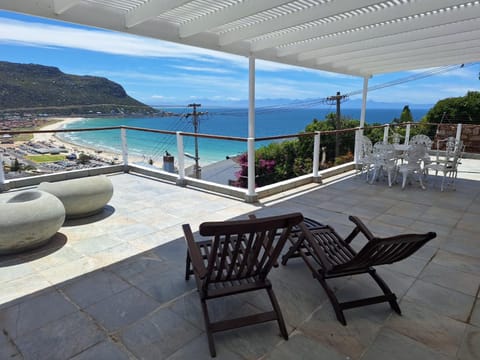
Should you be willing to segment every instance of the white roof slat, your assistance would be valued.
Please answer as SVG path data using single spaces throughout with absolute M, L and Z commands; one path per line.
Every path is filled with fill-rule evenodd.
M 480 29 L 480 0 L 261 0 L 45 0 L 25 1 L 0 0 L 1 9 L 138 35 L 240 55 L 287 64 L 360 76 L 368 76 L 380 73 L 469 62 L 480 61 L 480 49 L 477 41 Z
M 361 15 L 356 14 L 355 11 L 347 11 L 331 16 L 325 16 L 322 18 L 311 22 L 311 26 L 305 27 L 302 29 L 288 29 L 291 31 L 282 31 L 272 34 L 268 38 L 256 40 L 252 46 L 253 51 L 261 50 L 270 47 L 274 47 L 290 43 L 294 46 L 296 42 L 307 42 L 326 35 L 351 31 L 365 27 L 375 27 L 376 25 L 428 12 L 428 11 L 440 9 L 453 2 L 450 0 L 423 0 L 415 7 L 411 6 L 412 0 L 408 1 L 399 6 L 392 6 L 388 1 L 381 4 L 386 6 L 377 9 L 373 6 L 367 6 L 361 9 L 366 12 Z M 459 4 L 464 3 L 464 0 L 456 0 L 455 2 Z
M 170 21 L 179 25 L 191 22 L 208 15 L 213 14 L 217 14 L 224 9 L 233 6 L 241 0 L 219 0 L 214 2 L 207 0 L 191 0 L 157 17 L 160 19 Z
M 219 43 L 223 46 L 237 41 L 257 38 L 258 37 L 268 35 L 286 28 L 289 28 L 325 17 L 332 16 L 341 12 L 347 11 L 353 7 L 360 7 L 378 3 L 378 0 L 345 0 L 341 2 L 316 2 L 315 6 L 311 6 L 302 11 L 298 11 L 287 15 L 273 17 L 248 28 L 237 31 L 231 31 L 220 35 Z
M 436 47 L 430 47 L 413 51 L 406 51 L 402 53 L 398 52 L 392 53 L 385 53 L 385 55 L 362 58 L 362 68 L 367 68 L 377 66 L 383 66 L 392 62 L 392 60 L 397 60 L 402 61 L 405 63 L 411 62 L 412 60 L 420 62 L 429 59 L 432 51 L 436 53 L 440 59 L 443 59 L 460 55 L 463 56 L 468 56 L 480 52 L 480 40 L 470 41 L 468 50 L 465 47 L 465 43 L 450 44 Z M 352 61 L 339 61 L 334 64 L 343 67 L 355 68 L 355 65 L 351 65 Z
M 442 25 L 480 18 L 480 7 L 479 5 L 455 9 L 454 11 L 444 11 L 434 15 L 417 16 L 410 18 L 398 18 L 390 22 L 378 22 L 372 26 L 356 28 L 352 28 L 348 31 L 343 31 L 339 33 L 332 33 L 313 40 L 309 39 L 292 45 L 282 47 L 278 49 L 278 56 L 284 56 L 313 50 L 324 47 L 355 42 L 370 39 L 380 38 L 391 35 L 399 34 L 416 30 L 433 28 Z
M 148 1 L 128 12 L 125 16 L 125 27 L 130 28 L 141 23 L 160 15 L 161 14 L 178 6 L 189 2 L 189 0 L 177 1 L 179 0 L 167 0 L 163 1 Z
M 376 74 L 388 73 L 408 70 L 430 68 L 458 64 L 463 64 L 477 62 L 478 60 L 478 55 L 464 55 L 459 53 L 454 56 L 433 59 L 429 57 L 426 59 L 412 59 L 408 62 L 386 63 L 373 65 L 370 67 L 361 67 L 362 71 L 373 73 L 374 69 Z M 357 66 L 352 66 L 344 70 L 347 72 L 356 72 L 360 68 Z
M 93 7 L 102 7 L 120 10 L 124 12 L 128 11 L 142 4 L 146 1 L 149 1 L 147 0 L 126 0 L 128 1 L 120 0 L 85 0 Z M 81 2 L 76 2 L 79 3 Z
M 60 14 L 74 6 L 78 3 L 80 3 L 81 0 L 53 0 L 53 5 L 55 14 L 59 15 Z
M 183 38 L 194 35 L 200 32 L 208 30 L 247 17 L 257 14 L 260 12 L 279 6 L 292 0 L 263 0 L 261 1 L 243 1 L 222 9 L 217 12 L 206 15 L 198 18 L 182 25 L 179 30 L 179 36 Z
M 340 55 L 333 51 L 328 55 L 321 55 L 316 58 L 317 65 L 332 63 L 337 63 L 347 58 L 361 58 L 366 60 L 370 57 L 378 57 L 387 54 L 401 54 L 411 52 L 420 49 L 431 49 L 428 51 L 434 51 L 451 48 L 454 49 L 468 47 L 468 43 L 480 39 L 480 24 L 478 24 L 478 31 L 471 31 L 464 33 L 458 33 L 451 35 L 439 36 L 413 41 L 409 41 L 402 43 L 399 42 L 382 46 L 378 44 L 374 47 L 367 47 L 367 48 L 360 46 L 356 50 L 341 52 Z

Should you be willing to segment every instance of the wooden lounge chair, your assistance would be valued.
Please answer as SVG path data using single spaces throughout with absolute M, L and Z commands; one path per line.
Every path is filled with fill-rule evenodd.
M 200 224 L 199 233 L 203 236 L 211 236 L 212 240 L 195 241 L 190 227 L 187 223 L 183 228 L 188 247 L 186 263 L 186 281 L 193 274 L 196 280 L 202 308 L 211 356 L 216 357 L 216 352 L 212 334 L 216 332 L 274 320 L 278 322 L 282 336 L 288 340 L 288 335 L 279 306 L 267 276 L 285 244 L 293 226 L 298 225 L 304 217 L 299 213 L 285 215 L 245 220 L 218 222 L 208 222 Z M 207 300 L 215 298 L 237 294 L 262 289 L 266 290 L 274 310 L 242 317 L 215 322 L 210 321 L 207 305 Z
M 343 312 L 346 309 L 385 302 L 389 303 L 392 309 L 401 314 L 395 295 L 377 273 L 373 267 L 377 265 L 390 264 L 406 258 L 415 252 L 430 240 L 437 236 L 433 231 L 423 234 L 403 234 L 385 238 L 375 237 L 359 218 L 351 215 L 349 218 L 356 226 L 350 234 L 344 239 L 330 226 L 321 224 L 313 220 L 309 219 L 295 228 L 290 237 L 292 244 L 289 250 L 282 258 L 282 264 L 286 265 L 289 258 L 296 257 L 302 257 L 314 276 L 320 283 L 326 292 L 335 311 L 337 318 L 343 325 L 347 325 Z M 326 279 L 368 273 L 383 291 L 383 295 L 375 296 L 347 302 L 339 302 L 334 292 L 327 283 Z M 369 240 L 364 247 L 357 253 L 349 244 L 360 232 Z

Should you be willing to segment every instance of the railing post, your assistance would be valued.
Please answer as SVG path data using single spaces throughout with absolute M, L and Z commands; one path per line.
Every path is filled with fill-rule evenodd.
M 122 150 L 123 162 L 124 168 L 124 172 L 128 172 L 128 146 L 127 142 L 126 129 L 122 127 L 121 130 L 121 134 Z
M 360 118 L 359 130 L 355 133 L 355 147 L 354 160 L 356 165 L 359 159 L 361 150 L 360 146 L 362 142 L 363 131 L 365 125 L 366 115 L 366 109 L 368 90 L 368 84 L 370 76 L 365 76 L 363 79 L 362 103 Z
M 458 143 L 459 144 L 460 144 L 462 131 L 462 124 L 460 123 L 457 124 L 456 136 L 455 151 Z
M 357 165 L 359 160 L 361 149 L 362 140 L 363 130 L 362 128 L 358 128 L 355 132 L 355 136 L 354 153 L 354 161 L 355 165 Z
M 405 141 L 404 140 L 405 145 L 408 145 L 409 143 L 410 132 L 411 128 L 411 124 L 409 122 L 406 126 Z
M 252 203 L 257 201 L 257 195 L 255 191 L 255 140 L 253 137 L 249 137 L 247 141 L 248 147 L 248 154 L 248 187 L 245 202 Z
M 389 124 L 386 124 L 385 128 L 384 126 L 384 132 L 383 143 L 387 144 L 388 142 L 389 126 Z
M 184 151 L 183 136 L 182 136 L 180 131 L 177 131 L 176 134 L 177 143 L 178 163 L 178 177 L 177 182 L 176 180 L 177 185 L 184 186 L 186 186 L 185 171 L 184 155 Z
M 316 131 L 314 137 L 313 161 L 313 181 L 318 183 L 322 183 L 321 177 L 318 172 L 320 159 L 320 131 Z
M 3 154 L 0 153 L 0 191 L 1 193 L 4 189 L 5 185 L 5 178 L 3 162 Z

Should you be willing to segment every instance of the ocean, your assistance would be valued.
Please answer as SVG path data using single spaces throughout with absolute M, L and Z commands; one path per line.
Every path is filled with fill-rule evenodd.
M 309 109 L 281 109 L 273 108 L 262 108 L 257 112 L 255 121 L 256 129 L 255 137 L 261 137 L 290 134 L 296 134 L 304 130 L 306 126 L 314 119 L 323 120 L 328 113 L 335 112 L 335 108 Z M 168 117 L 116 118 L 87 118 L 67 125 L 66 128 L 88 128 L 120 125 L 144 128 L 174 131 L 194 132 L 191 116 L 184 116 L 192 112 L 192 108 L 172 108 L 163 110 L 176 114 Z M 199 133 L 229 136 L 248 137 L 248 114 L 247 109 L 202 108 L 196 109 L 203 114 L 199 118 Z M 146 160 L 158 161 L 167 152 L 176 157 L 177 153 L 176 140 L 175 136 L 127 130 L 128 153 Z M 118 130 L 65 133 L 59 133 L 67 141 L 85 146 L 112 152 L 121 153 L 121 145 L 120 134 Z M 209 139 L 198 139 L 200 164 L 204 165 L 222 160 L 229 156 L 237 155 L 246 151 L 246 143 L 232 141 Z M 367 109 L 366 116 L 366 123 L 390 123 L 395 117 L 399 119 L 402 109 Z M 353 119 L 360 119 L 360 109 L 350 109 L 346 108 L 341 111 L 342 116 Z M 184 137 L 185 153 L 193 155 L 195 146 L 193 137 Z M 414 120 L 418 121 L 427 113 L 428 109 L 410 109 Z M 259 142 L 255 146 L 261 146 L 267 144 Z

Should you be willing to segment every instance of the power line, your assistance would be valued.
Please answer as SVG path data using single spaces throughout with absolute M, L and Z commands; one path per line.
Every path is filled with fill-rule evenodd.
M 281 111 L 281 112 L 290 111 L 294 111 L 300 108 L 310 108 L 322 105 L 329 106 L 333 106 L 331 97 L 327 97 L 323 98 L 318 98 L 303 100 L 297 100 L 286 103 L 256 107 L 255 112 L 258 115 Z M 436 75 L 476 65 L 478 63 L 468 63 L 470 64 L 451 65 L 435 68 L 380 84 L 368 87 L 367 91 L 369 92 L 405 83 L 422 79 Z M 222 115 L 244 117 L 248 114 L 248 110 L 238 108 L 240 109 L 226 109 L 223 111 L 210 112 L 210 114 L 220 116 Z M 364 90 L 357 90 L 342 95 L 343 97 L 342 101 L 348 101 L 349 98 L 353 96 L 362 94 Z

